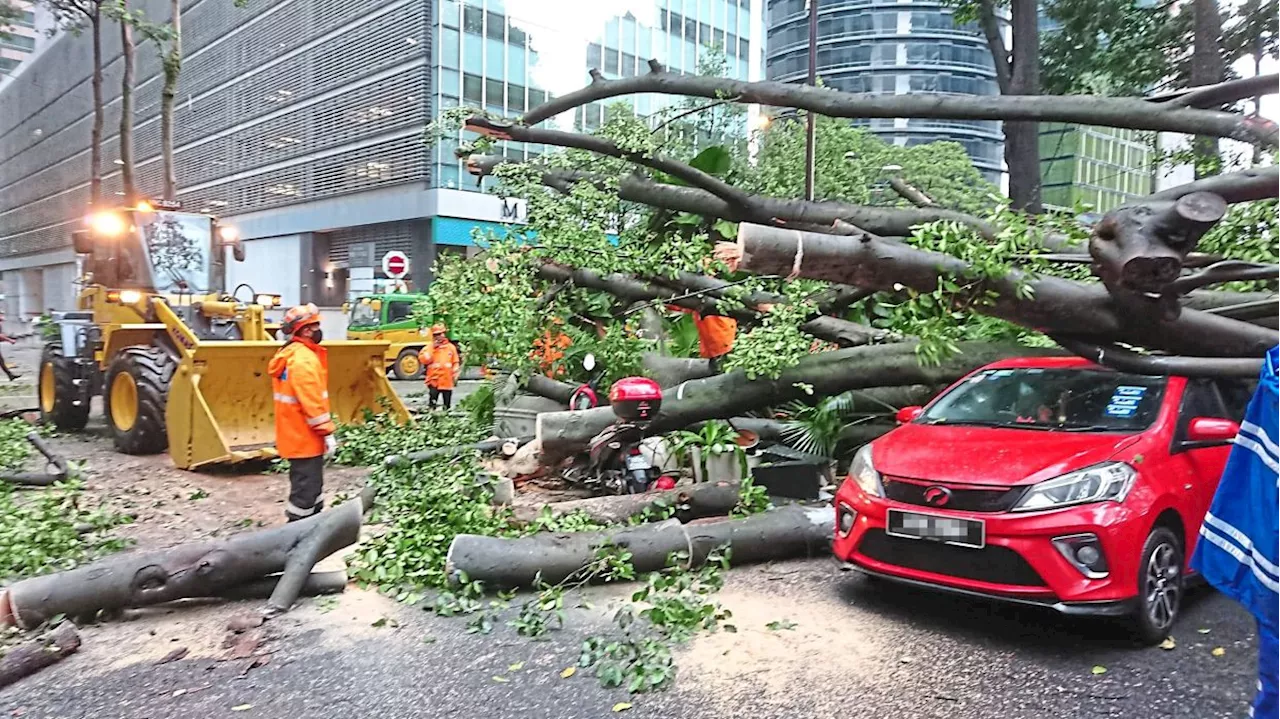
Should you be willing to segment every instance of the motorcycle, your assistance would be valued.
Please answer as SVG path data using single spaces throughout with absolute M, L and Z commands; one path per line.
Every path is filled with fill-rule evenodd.
M 578 386 L 571 395 L 568 403 L 571 410 L 583 410 L 597 407 L 599 403 L 597 391 L 604 375 L 603 368 L 589 377 L 587 382 Z M 582 360 L 583 368 L 588 372 L 592 372 L 596 367 L 596 359 L 592 353 L 587 353 Z
M 650 490 L 660 478 L 661 472 L 641 450 L 640 445 L 646 435 L 647 425 L 660 411 L 662 395 L 659 385 L 650 379 L 639 377 L 628 377 L 614 383 L 609 392 L 610 407 L 618 419 L 591 440 L 585 461 L 576 461 L 564 475 L 569 481 L 614 494 L 642 493 Z

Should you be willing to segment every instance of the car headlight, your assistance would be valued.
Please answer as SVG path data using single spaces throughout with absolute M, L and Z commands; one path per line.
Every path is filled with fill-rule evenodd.
M 875 468 L 872 462 L 872 449 L 870 443 L 859 449 L 855 455 L 850 467 L 849 476 L 865 493 L 871 496 L 884 496 L 880 474 Z
M 1132 486 L 1137 473 L 1130 465 L 1122 462 L 1107 462 L 1034 484 L 1012 511 L 1031 511 L 1056 508 L 1103 501 L 1122 502 Z

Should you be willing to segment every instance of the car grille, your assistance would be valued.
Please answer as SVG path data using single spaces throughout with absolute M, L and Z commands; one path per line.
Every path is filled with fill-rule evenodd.
M 914 480 L 891 476 L 883 476 L 884 495 L 889 499 L 908 504 L 951 510 L 994 513 L 1009 511 L 1021 497 L 1026 487 L 1004 488 L 962 488 L 958 486 Z M 945 505 L 932 505 L 924 500 L 925 491 L 932 487 L 944 487 L 951 492 L 951 497 Z
M 1046 586 L 1044 581 L 1032 567 L 1016 552 L 1008 548 L 990 545 L 981 549 L 966 548 L 925 540 L 916 540 L 892 536 L 879 529 L 870 529 L 864 535 L 856 551 L 874 560 L 895 566 L 971 580 L 1002 584 L 1035 587 Z

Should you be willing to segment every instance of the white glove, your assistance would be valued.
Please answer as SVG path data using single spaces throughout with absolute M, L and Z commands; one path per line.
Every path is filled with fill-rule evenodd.
M 326 435 L 324 439 L 325 449 L 324 455 L 326 458 L 330 458 L 335 454 L 337 447 L 337 439 L 332 435 Z

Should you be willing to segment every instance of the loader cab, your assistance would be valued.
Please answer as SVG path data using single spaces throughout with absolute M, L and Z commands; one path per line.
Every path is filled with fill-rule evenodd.
M 413 313 L 415 304 L 426 299 L 427 295 L 419 293 L 383 293 L 357 297 L 346 306 L 348 317 L 347 340 L 362 340 L 387 341 L 391 343 L 384 358 L 387 370 L 399 380 L 417 380 L 423 378 L 423 368 L 418 358 L 418 353 L 427 343 L 428 339 L 418 326 Z

